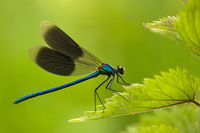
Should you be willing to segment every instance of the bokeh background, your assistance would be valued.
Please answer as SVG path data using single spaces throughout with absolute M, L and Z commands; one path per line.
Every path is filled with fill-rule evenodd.
M 155 0 L 76 0 L 19 0 L 8 0 L 1 1 L 0 8 L 0 69 L 0 133 L 61 133 L 65 132 L 72 133 L 117 133 L 126 129 L 127 125 L 136 122 L 145 113 L 111 118 L 100 120 L 77 123 L 68 123 L 69 119 L 80 117 L 84 115 L 83 111 L 94 110 L 94 104 L 93 95 L 95 87 L 107 77 L 101 76 L 96 78 L 51 94 L 41 96 L 16 105 L 12 104 L 16 99 L 22 96 L 70 82 L 76 79 L 85 76 L 67 77 L 59 76 L 46 72 L 33 63 L 29 57 L 28 51 L 31 46 L 37 44 L 46 45 L 39 33 L 39 26 L 40 22 L 45 20 L 54 23 L 63 30 L 80 45 L 101 59 L 102 62 L 108 63 L 116 67 L 118 65 L 125 65 L 126 71 L 123 76 L 126 81 L 130 83 L 142 83 L 143 78 L 151 78 L 162 71 L 168 71 L 169 68 L 176 68 L 176 66 L 184 68 L 192 74 L 200 77 L 200 73 L 199 69 L 200 65 L 199 59 L 184 49 L 173 40 L 153 33 L 143 27 L 142 22 L 150 22 L 166 16 L 172 16 L 177 15 L 179 11 L 185 9 L 182 0 L 169 0 L 167 1 Z M 112 92 L 106 90 L 103 85 L 99 90 L 99 95 L 104 99 L 112 96 Z M 115 83 L 113 86 L 121 90 L 121 85 Z

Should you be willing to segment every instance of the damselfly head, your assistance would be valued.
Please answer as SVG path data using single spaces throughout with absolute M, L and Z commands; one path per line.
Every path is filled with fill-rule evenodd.
M 125 70 L 123 66 L 118 66 L 117 68 L 119 73 L 122 75 L 123 75 Z

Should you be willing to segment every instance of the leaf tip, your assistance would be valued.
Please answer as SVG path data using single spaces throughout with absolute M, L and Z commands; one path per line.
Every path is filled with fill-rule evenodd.
M 147 29 L 151 28 L 149 27 L 151 26 L 147 25 L 143 22 L 143 26 Z
M 82 117 L 81 118 L 71 119 L 67 121 L 69 122 L 82 122 L 86 120 Z

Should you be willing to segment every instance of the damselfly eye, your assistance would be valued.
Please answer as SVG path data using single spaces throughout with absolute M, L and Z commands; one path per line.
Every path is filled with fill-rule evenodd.
M 117 67 L 119 73 L 123 75 L 125 70 L 124 67 L 120 66 Z

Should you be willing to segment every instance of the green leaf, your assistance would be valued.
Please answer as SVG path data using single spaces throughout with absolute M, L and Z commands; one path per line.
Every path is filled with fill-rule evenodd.
M 69 122 L 77 122 L 89 120 L 101 119 L 120 115 L 125 115 L 138 113 L 157 109 L 190 102 L 195 104 L 199 107 L 199 103 L 195 101 L 195 97 L 197 92 L 198 87 L 199 79 L 196 78 L 190 75 L 189 75 L 187 71 L 183 69 L 177 68 L 177 70 L 171 69 L 170 68 L 169 73 L 165 72 L 161 72 L 162 76 L 155 76 L 155 79 L 146 79 L 144 80 L 144 84 L 133 84 L 129 87 L 125 86 L 124 87 L 126 91 L 123 93 L 118 93 L 122 96 L 115 94 L 111 98 L 107 99 L 106 100 L 105 109 L 103 109 L 102 105 L 97 106 L 97 112 L 91 111 L 84 112 L 86 116 L 80 118 L 69 120 Z M 123 96 L 124 98 L 120 97 Z M 126 98 L 127 100 L 123 99 Z
M 176 30 L 176 31 L 185 43 L 181 43 L 181 45 L 193 53 L 198 56 L 200 56 L 200 1 L 198 0 L 189 0 L 191 1 L 187 2 L 185 9 L 185 11 L 181 11 L 178 16 L 179 16 L 179 19 L 174 22 L 174 26 Z
M 178 128 L 179 132 L 186 133 L 199 133 L 200 125 L 200 109 L 196 106 L 192 106 L 189 104 L 181 104 L 183 105 L 176 106 L 172 108 L 166 108 L 161 110 L 163 111 L 154 111 L 151 113 L 147 113 L 139 116 L 139 121 L 128 126 L 127 125 L 126 131 L 120 132 L 123 133 L 139 133 L 143 131 L 143 130 L 140 129 L 148 128 L 146 129 L 151 128 L 155 129 L 154 126 L 155 126 L 159 129 L 156 129 L 162 133 L 166 131 L 160 131 L 161 129 L 161 125 L 167 128 L 172 128 L 172 131 L 171 129 L 170 133 L 177 130 Z M 152 131 L 152 133 L 156 132 L 154 131 Z M 165 129 L 168 130 L 170 129 Z
M 144 24 L 144 27 L 151 30 L 153 32 L 164 35 L 176 40 L 178 43 L 191 52 L 198 56 L 200 56 L 200 1 L 198 0 L 193 0 L 187 1 L 189 0 L 184 0 L 186 7 L 185 6 L 185 11 L 181 11 L 178 16 L 179 17 L 168 17 L 161 19 L 158 21 L 153 21 L 153 23 L 150 23 Z
M 153 23 L 149 23 L 145 24 L 143 22 L 144 27 L 148 29 L 161 30 L 163 30 L 164 33 L 165 30 L 170 31 L 175 31 L 173 24 L 174 24 L 174 20 L 177 20 L 177 17 L 173 16 L 172 17 L 168 16 L 169 17 L 163 17 L 163 19 L 159 19 L 159 21 L 153 21 Z
M 188 4 L 186 3 L 190 1 L 188 0 L 183 0 L 184 4 Z
M 164 17 L 163 19 L 159 19 L 159 21 L 153 21 L 153 23 L 151 23 L 143 24 L 145 28 L 150 29 L 152 32 L 163 35 L 175 40 L 180 44 L 183 46 L 187 45 L 186 44 L 184 41 L 179 35 L 176 31 L 176 29 L 174 27 L 174 22 L 178 20 L 178 18 L 173 16 L 172 17 L 168 16 L 169 17 Z
M 142 127 L 130 127 L 127 132 L 120 132 L 123 133 L 182 133 L 176 128 L 174 128 L 170 126 L 164 125 L 163 124 L 159 126 L 155 125 Z
M 172 17 L 168 16 L 169 17 L 164 17 L 163 19 L 159 19 L 159 21 L 153 21 L 153 23 L 149 23 L 145 24 L 143 22 L 143 26 L 146 28 L 151 30 L 152 32 L 157 33 L 162 35 L 167 36 L 173 39 L 177 40 L 181 39 L 180 38 L 176 31 L 174 27 L 174 21 L 177 20 L 177 17 L 173 16 Z
M 161 124 L 168 125 L 169 125 L 173 127 L 177 127 L 182 133 L 199 133 L 200 125 L 200 109 L 196 106 L 192 106 L 188 104 L 183 104 L 185 105 L 180 105 L 169 109 L 169 108 L 164 109 L 161 111 L 154 111 L 153 114 L 145 114 L 142 116 L 141 117 L 140 121 L 141 125 L 139 126 L 159 125 Z

